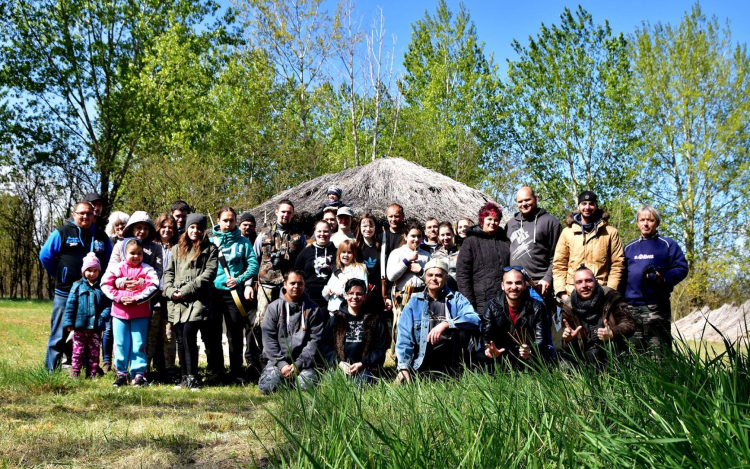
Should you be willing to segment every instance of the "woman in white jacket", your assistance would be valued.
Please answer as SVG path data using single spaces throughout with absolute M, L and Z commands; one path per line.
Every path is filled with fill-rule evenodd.
M 337 268 L 330 277 L 326 286 L 323 290 L 323 295 L 328 302 L 328 311 L 331 316 L 338 310 L 344 301 L 345 285 L 349 279 L 356 278 L 363 280 L 367 286 L 367 279 L 368 273 L 367 268 L 363 263 L 357 262 L 358 256 L 358 248 L 354 240 L 347 239 L 341 242 L 336 253 L 336 264 Z

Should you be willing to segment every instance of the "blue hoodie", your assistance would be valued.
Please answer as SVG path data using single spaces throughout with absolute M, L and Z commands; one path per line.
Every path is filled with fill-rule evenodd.
M 245 281 L 257 276 L 259 267 L 252 245 L 247 238 L 242 236 L 240 231 L 237 227 L 233 231 L 226 233 L 220 232 L 218 225 L 213 229 L 213 236 L 211 240 L 220 250 L 226 259 L 230 275 L 237 280 L 238 285 L 243 285 Z M 226 285 L 227 277 L 224 270 L 220 264 L 214 283 L 215 288 L 227 291 L 229 290 Z M 219 243 L 215 242 L 219 239 Z
M 641 237 L 627 244 L 624 250 L 627 273 L 627 282 L 625 296 L 626 301 L 630 304 L 636 306 L 651 304 L 658 304 L 668 300 L 674 287 L 688 276 L 688 267 L 685 257 L 681 248 L 673 239 L 661 236 L 657 233 L 651 238 Z M 663 277 L 663 281 L 659 286 L 644 280 L 644 271 L 651 263 Z

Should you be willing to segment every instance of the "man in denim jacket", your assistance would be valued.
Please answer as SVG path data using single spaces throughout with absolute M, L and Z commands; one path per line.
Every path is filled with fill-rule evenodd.
M 430 371 L 450 372 L 458 370 L 461 364 L 470 354 L 469 345 L 472 336 L 479 333 L 480 318 L 466 297 L 446 287 L 449 270 L 447 262 L 443 259 L 432 259 L 425 265 L 424 274 L 426 290 L 412 296 L 399 318 L 396 349 L 398 372 L 397 382 L 410 381 L 413 373 L 417 370 L 421 372 Z

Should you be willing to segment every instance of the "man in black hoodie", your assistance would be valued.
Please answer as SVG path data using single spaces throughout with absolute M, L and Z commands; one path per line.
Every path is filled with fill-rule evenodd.
M 510 264 L 521 266 L 529 277 L 539 286 L 537 292 L 544 299 L 548 314 L 556 312 L 555 304 L 552 297 L 553 289 L 552 264 L 556 245 L 562 230 L 559 220 L 538 206 L 538 198 L 530 187 L 523 187 L 516 193 L 516 200 L 519 211 L 508 221 L 507 231 L 510 242 Z M 554 341 L 558 348 L 561 344 L 560 339 L 561 333 L 559 329 L 555 328 L 558 333 L 554 337 Z M 550 325 L 548 316 L 545 327 L 548 331 Z M 560 323 L 559 318 L 556 323 Z

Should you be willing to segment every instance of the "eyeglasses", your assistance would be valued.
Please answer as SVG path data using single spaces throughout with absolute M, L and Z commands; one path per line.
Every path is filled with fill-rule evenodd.
M 89 211 L 85 212 L 73 212 L 77 215 L 83 217 L 90 217 L 94 215 L 94 213 Z

